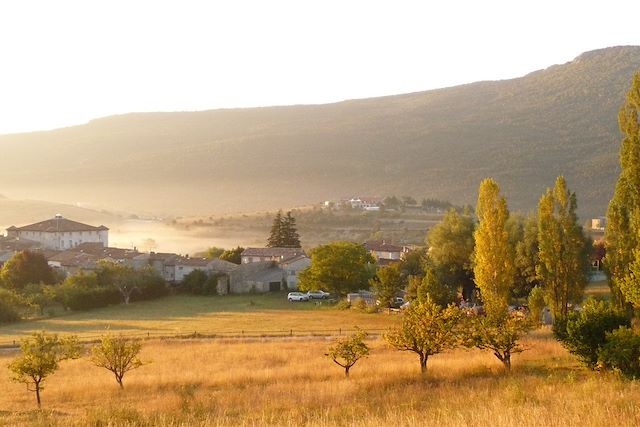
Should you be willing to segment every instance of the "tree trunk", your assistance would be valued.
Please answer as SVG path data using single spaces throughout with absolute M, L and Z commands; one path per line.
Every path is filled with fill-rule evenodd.
M 124 376 L 121 376 L 116 373 L 114 373 L 116 380 L 121 390 L 123 389 L 123 384 L 122 377 Z
M 428 355 L 422 355 L 421 353 L 420 358 L 420 360 L 421 374 L 425 374 L 427 373 L 427 369 Z
M 507 371 L 510 371 L 511 366 L 510 353 L 511 352 L 507 351 L 503 353 L 505 354 L 501 354 L 498 352 L 494 353 L 498 359 L 502 362 L 504 366 Z
M 349 371 L 351 366 L 345 366 L 345 377 L 348 378 L 349 378 Z
M 36 395 L 37 405 L 40 410 L 41 407 L 40 388 L 40 384 L 36 382 L 35 387 L 35 391 Z

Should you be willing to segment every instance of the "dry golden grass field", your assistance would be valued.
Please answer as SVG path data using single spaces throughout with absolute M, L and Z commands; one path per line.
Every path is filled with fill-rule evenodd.
M 113 377 L 106 371 L 93 366 L 85 359 L 63 362 L 61 369 L 47 380 L 41 412 L 37 410 L 33 393 L 27 392 L 24 385 L 10 382 L 6 366 L 16 353 L 0 352 L 0 425 L 69 426 L 488 426 L 640 426 L 640 385 L 636 382 L 622 380 L 613 375 L 590 372 L 581 367 L 545 330 L 532 333 L 526 340 L 529 350 L 515 357 L 512 372 L 506 375 L 497 359 L 487 352 L 460 349 L 430 358 L 427 375 L 421 376 L 416 355 L 393 351 L 380 339 L 370 339 L 371 355 L 354 366 L 349 379 L 345 379 L 343 371 L 324 356 L 331 340 L 322 338 L 267 338 L 248 340 L 157 340 L 144 342 L 142 358 L 150 363 L 124 376 L 125 389 L 120 391 Z

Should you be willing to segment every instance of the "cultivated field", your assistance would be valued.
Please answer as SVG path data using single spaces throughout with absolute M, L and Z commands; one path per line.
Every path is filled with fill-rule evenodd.
M 289 426 L 556 426 L 640 426 L 640 385 L 583 369 L 550 336 L 548 331 L 534 333 L 527 339 L 528 351 L 515 357 L 512 374 L 505 374 L 497 360 L 487 352 L 458 350 L 430 358 L 428 375 L 420 376 L 417 357 L 412 354 L 392 351 L 379 339 L 368 341 L 373 349 L 370 357 L 357 363 L 349 379 L 345 379 L 342 371 L 323 355 L 331 340 L 319 338 L 296 338 L 245 340 L 192 340 L 146 341 L 142 357 L 150 363 L 126 375 L 124 391 L 120 391 L 111 375 L 83 360 L 63 362 L 63 368 L 51 377 L 43 394 L 43 411 L 36 411 L 34 396 L 22 385 L 9 382 L 8 370 L 0 378 L 0 425 L 71 426 L 251 426 L 266 425 Z M 5 366 L 14 354 L 0 354 L 0 366 Z

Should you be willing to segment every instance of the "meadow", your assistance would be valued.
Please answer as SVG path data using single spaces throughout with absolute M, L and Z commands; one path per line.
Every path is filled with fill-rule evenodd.
M 250 337 L 296 335 L 332 335 L 351 330 L 357 326 L 373 332 L 382 332 L 399 319 L 397 315 L 371 314 L 357 310 L 339 310 L 325 302 L 288 302 L 284 292 L 264 294 L 213 296 L 178 295 L 149 301 L 136 302 L 129 305 L 116 305 L 84 312 L 66 313 L 52 317 L 0 326 L 0 346 L 10 346 L 33 332 L 42 330 L 53 333 L 78 335 L 81 341 L 96 340 L 108 330 L 121 333 L 127 336 L 144 338 L 185 336 Z
M 330 338 L 268 338 L 248 340 L 160 340 L 144 342 L 142 358 L 149 363 L 126 375 L 122 392 L 108 372 L 93 366 L 85 359 L 63 362 L 61 369 L 47 380 L 42 411 L 37 411 L 34 397 L 23 385 L 10 382 L 8 370 L 0 376 L 0 426 L 28 425 L 41 426 L 246 426 L 373 426 L 390 425 L 413 426 L 636 426 L 640 424 L 640 385 L 611 375 L 584 370 L 552 337 L 547 329 L 533 332 L 526 340 L 527 351 L 515 357 L 512 373 L 505 373 L 497 360 L 488 352 L 460 349 L 431 357 L 426 375 L 421 376 L 416 355 L 391 350 L 379 337 L 369 340 L 372 355 L 356 363 L 349 378 L 324 355 L 331 342 Z M 0 366 L 5 366 L 15 354 L 6 352 L 0 353 Z

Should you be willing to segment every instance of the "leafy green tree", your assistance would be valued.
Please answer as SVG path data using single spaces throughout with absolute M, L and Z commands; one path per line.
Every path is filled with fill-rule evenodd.
M 349 373 L 352 366 L 359 360 L 369 354 L 370 350 L 364 340 L 368 336 L 365 331 L 358 330 L 355 334 L 343 339 L 339 339 L 334 345 L 330 347 L 326 355 L 333 360 L 333 362 L 345 369 L 345 376 L 349 378 Z
M 538 262 L 538 232 L 537 217 L 534 215 L 530 215 L 525 218 L 518 215 L 510 215 L 507 225 L 507 229 L 509 233 L 509 239 L 515 250 L 515 255 L 514 264 L 516 271 L 512 293 L 513 297 L 527 297 L 531 291 L 535 286 L 540 285 L 536 272 L 536 266 Z
M 370 284 L 377 294 L 377 298 L 383 307 L 387 308 L 392 306 L 394 299 L 403 288 L 404 287 L 404 283 L 401 272 L 401 266 L 398 262 L 379 268 L 376 274 L 376 277 L 370 280 Z
M 469 347 L 475 347 L 481 349 L 490 350 L 502 363 L 506 370 L 511 370 L 511 359 L 513 355 L 524 351 L 525 349 L 520 343 L 521 337 L 531 329 L 532 325 L 529 319 L 521 313 L 517 312 L 511 313 L 504 311 L 500 313 L 490 314 L 486 316 L 471 316 L 466 319 L 467 324 L 465 328 L 466 334 L 465 345 Z
M 527 301 L 528 306 L 532 321 L 536 325 L 540 325 L 542 322 L 542 313 L 546 305 L 545 300 L 545 294 L 544 289 L 540 286 L 536 286 L 538 287 L 533 288 L 529 294 Z
M 420 277 L 424 276 L 424 264 L 426 256 L 426 248 L 417 248 L 419 249 L 412 250 L 405 254 L 403 258 L 400 263 L 403 277 L 407 278 L 411 276 L 416 276 Z
M 622 307 L 626 301 L 640 307 L 640 202 L 640 121 L 639 117 L 640 107 L 640 71 L 633 76 L 632 83 L 624 104 L 619 111 L 618 120 L 620 130 L 623 135 L 620 152 L 620 159 L 621 171 L 615 189 L 614 195 L 609 205 L 605 235 L 607 253 L 604 262 L 615 303 Z
M 417 299 L 421 302 L 425 302 L 428 300 L 432 301 L 439 306 L 444 308 L 450 304 L 455 302 L 455 295 L 449 286 L 448 288 L 438 277 L 434 269 L 429 265 L 427 265 L 424 276 L 417 290 Z
M 137 341 L 130 341 L 121 336 L 115 336 L 108 334 L 103 336 L 99 344 L 92 347 L 90 359 L 93 364 L 106 369 L 112 372 L 120 388 L 123 389 L 123 378 L 126 373 L 134 369 L 138 368 L 144 364 L 138 357 L 142 347 L 141 343 Z
M 576 355 L 588 368 L 595 369 L 598 361 L 598 353 L 605 344 L 606 340 L 606 334 L 613 331 L 622 326 L 629 327 L 631 322 L 625 313 L 604 301 L 597 301 L 591 298 L 585 302 L 582 311 L 570 313 L 566 318 L 554 325 L 554 334 L 568 350 L 572 354 Z
M 283 217 L 282 211 L 278 211 L 272 225 L 267 243 L 267 247 L 281 247 L 300 248 L 301 245 L 295 219 L 290 211 Z
M 0 273 L 0 278 L 4 286 L 10 289 L 22 290 L 27 284 L 34 283 L 38 283 L 51 284 L 55 283 L 55 276 L 43 254 L 29 251 L 23 251 L 16 254 L 4 264 Z
M 491 315 L 502 315 L 507 309 L 513 284 L 515 272 L 514 261 L 515 254 L 505 227 L 509 214 L 505 198 L 500 196 L 498 183 L 491 179 L 486 179 L 481 182 L 476 210 L 479 223 L 474 233 L 475 242 L 474 263 L 474 270 L 475 282 L 481 292 L 486 312 Z
M 240 265 L 241 263 L 241 256 L 242 252 L 246 249 L 243 247 L 238 246 L 234 249 L 227 250 L 220 255 L 219 259 Z
M 300 273 L 298 287 L 302 291 L 323 289 L 337 295 L 341 295 L 367 288 L 369 281 L 375 273 L 373 265 L 375 261 L 367 250 L 361 245 L 349 242 L 336 242 L 316 247 L 310 252 L 311 260 L 311 265 Z
M 581 302 L 587 281 L 587 277 L 590 265 L 588 250 L 590 246 L 576 215 L 577 203 L 575 193 L 571 193 L 567 188 L 565 179 L 561 175 L 557 180 L 553 190 L 549 189 L 540 199 L 538 211 L 538 264 L 536 268 L 537 275 L 545 290 L 545 300 L 551 309 L 554 319 L 566 317 L 570 302 Z
M 111 285 L 121 294 L 124 304 L 129 305 L 131 297 L 134 293 L 141 293 L 140 287 L 142 279 L 141 274 L 129 266 L 112 262 L 105 261 L 100 263 L 100 268 L 97 273 L 98 282 L 103 286 Z
M 427 371 L 427 364 L 429 356 L 440 353 L 457 345 L 459 341 L 458 336 L 461 324 L 462 312 L 454 306 L 442 308 L 429 299 L 423 302 L 413 301 L 407 310 L 403 313 L 401 326 L 384 335 L 385 340 L 394 348 L 401 351 L 408 351 L 418 354 L 421 372 L 424 375 Z
M 21 355 L 9 364 L 9 368 L 13 374 L 12 378 L 14 381 L 26 384 L 29 391 L 35 391 L 38 407 L 41 406 L 40 392 L 44 389 L 43 385 L 46 378 L 55 372 L 58 368 L 61 361 L 69 359 L 75 359 L 79 357 L 80 349 L 76 337 L 60 338 L 56 335 L 49 335 L 44 332 L 39 332 L 34 334 L 29 338 L 23 339 L 20 345 Z
M 441 282 L 450 287 L 454 293 L 460 288 L 464 300 L 472 300 L 475 287 L 471 259 L 474 248 L 474 220 L 469 212 L 458 213 L 455 209 L 450 209 L 445 215 L 442 221 L 431 229 L 427 235 L 426 242 L 428 249 L 429 258 Z

